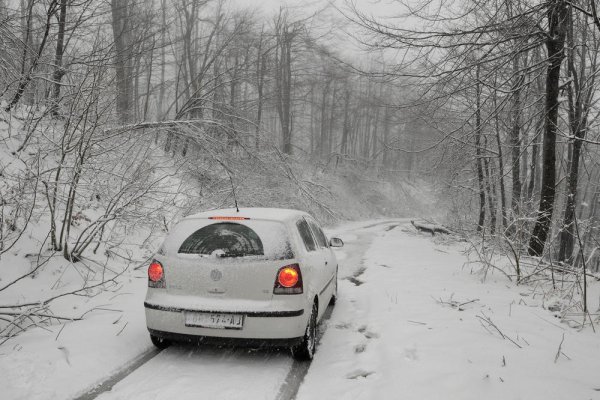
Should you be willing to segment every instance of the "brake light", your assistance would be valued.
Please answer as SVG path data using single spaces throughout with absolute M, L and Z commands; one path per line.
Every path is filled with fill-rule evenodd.
M 296 269 L 287 267 L 280 270 L 278 276 L 278 280 L 281 285 L 287 288 L 292 287 L 298 282 L 298 273 Z
M 148 269 L 148 279 L 149 277 L 148 285 L 149 287 L 160 288 L 165 288 L 164 271 L 162 264 L 158 261 L 154 260 L 150 265 Z
M 303 288 L 302 277 L 299 265 L 297 264 L 292 264 L 280 268 L 277 274 L 275 281 L 274 289 L 273 294 L 299 294 L 303 293 Z
M 227 216 L 212 216 L 214 217 L 210 217 L 207 219 L 214 220 L 223 220 L 230 221 L 245 220 L 249 220 L 250 218 L 245 217 Z

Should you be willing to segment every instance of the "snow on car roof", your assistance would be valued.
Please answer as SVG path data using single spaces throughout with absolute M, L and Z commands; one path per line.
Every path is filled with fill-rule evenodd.
M 204 219 L 212 217 L 243 217 L 253 219 L 270 220 L 283 221 L 293 219 L 302 216 L 309 215 L 302 211 L 290 209 L 270 208 L 240 208 L 239 212 L 234 208 L 230 208 L 228 209 L 220 209 L 202 212 L 188 216 L 184 219 Z

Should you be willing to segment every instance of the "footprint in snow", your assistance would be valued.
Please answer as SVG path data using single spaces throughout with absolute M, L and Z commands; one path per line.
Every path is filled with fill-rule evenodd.
M 70 356 L 69 350 L 65 347 L 61 346 L 57 348 L 63 353 L 63 354 L 67 363 L 69 366 L 71 365 L 69 359 L 69 354 Z
M 405 348 L 404 351 L 404 358 L 408 361 L 414 361 L 418 359 L 416 346 L 411 348 Z
M 336 324 L 335 327 L 337 329 L 349 329 L 352 325 L 351 323 L 343 322 L 342 323 Z
M 355 353 L 363 353 L 366 349 L 366 343 L 362 343 L 355 346 L 354 349 Z
M 375 332 L 369 331 L 368 332 L 367 327 L 368 326 L 364 325 L 360 327 L 359 326 L 358 332 L 362 333 L 367 339 L 378 338 L 379 338 L 379 334 Z
M 353 277 L 357 278 L 363 274 L 366 270 L 366 267 L 362 266 L 356 270 L 353 274 Z
M 363 284 L 365 282 L 352 276 L 351 277 L 347 277 L 346 279 L 353 283 L 355 286 L 359 286 Z
M 360 369 L 358 369 L 346 375 L 346 379 L 351 379 L 366 378 L 369 376 L 375 373 L 374 371 L 367 371 Z

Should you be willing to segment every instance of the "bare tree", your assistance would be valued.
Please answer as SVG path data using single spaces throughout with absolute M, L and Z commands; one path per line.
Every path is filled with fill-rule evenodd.
M 298 23 L 289 23 L 287 11 L 281 10 L 275 22 L 275 32 L 277 45 L 275 55 L 275 73 L 276 107 L 280 123 L 282 135 L 282 149 L 285 154 L 292 154 L 292 136 L 293 124 L 292 101 L 292 87 L 293 83 L 292 68 L 292 54 L 295 42 L 303 27 Z

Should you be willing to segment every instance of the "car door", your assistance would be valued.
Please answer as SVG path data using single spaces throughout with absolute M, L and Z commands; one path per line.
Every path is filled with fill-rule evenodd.
M 303 251 L 303 262 L 301 265 L 302 274 L 305 287 L 308 287 L 307 293 L 312 296 L 318 295 L 322 287 L 323 274 L 322 263 L 322 257 L 319 246 L 317 244 L 307 221 L 302 217 L 296 220 L 296 228 L 299 235 L 304 246 Z M 322 313 L 320 309 L 318 313 Z
M 316 221 L 311 218 L 307 218 L 307 221 L 310 227 L 318 247 L 321 259 L 320 263 L 321 275 L 321 287 L 319 291 L 320 296 L 324 301 L 328 301 L 331 296 L 334 287 L 333 283 L 337 266 L 335 256 L 331 250 L 327 239 L 321 228 Z

